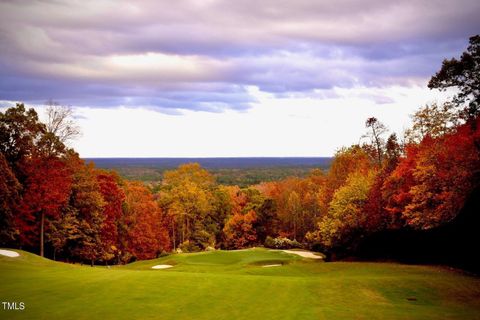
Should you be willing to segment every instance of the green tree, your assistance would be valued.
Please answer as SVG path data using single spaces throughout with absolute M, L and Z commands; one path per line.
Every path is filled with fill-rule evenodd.
M 385 147 L 385 154 L 386 158 L 385 165 L 387 171 L 391 171 L 395 168 L 397 164 L 399 159 L 403 152 L 402 148 L 399 143 L 397 137 L 395 133 L 392 133 L 387 140 Z
M 24 104 L 17 104 L 16 107 L 9 108 L 4 113 L 0 112 L 0 151 L 12 168 L 20 182 L 23 183 L 24 177 L 20 170 L 23 161 L 29 157 L 34 156 L 38 158 L 43 157 L 49 157 L 61 155 L 65 153 L 65 147 L 58 138 L 54 134 L 47 132 L 45 125 L 39 121 L 38 115 L 34 109 L 30 109 L 26 110 Z
M 1 224 L 0 233 L 0 244 L 6 245 L 8 244 L 12 244 L 16 238 L 18 233 L 14 223 L 16 209 L 20 201 L 20 194 L 21 186 L 16 177 L 12 169 L 4 157 L 3 153 L 0 153 L 0 226 Z
M 33 154 L 37 143 L 46 132 L 45 126 L 39 122 L 38 116 L 34 109 L 26 110 L 24 104 L 17 104 L 16 107 L 9 108 L 3 113 L 0 112 L 0 151 L 4 156 L 7 162 L 15 169 L 17 168 L 21 160 Z
M 474 35 L 469 40 L 469 45 L 466 52 L 463 53 L 459 60 L 453 58 L 449 60 L 445 59 L 440 70 L 430 80 L 428 86 L 431 89 L 435 88 L 443 91 L 452 87 L 458 89 L 458 94 L 454 97 L 453 102 L 458 105 L 464 105 L 463 116 L 466 120 L 471 119 L 479 115 L 480 109 L 480 35 Z
M 204 231 L 211 235 L 213 235 L 215 239 L 215 244 L 221 243 L 223 239 L 223 229 L 226 221 L 228 217 L 231 213 L 233 209 L 233 204 L 232 199 L 230 195 L 230 190 L 232 187 L 220 185 L 213 190 L 213 197 L 212 208 L 206 216 L 203 223 L 205 229 Z M 200 232 L 203 238 L 206 235 L 199 230 L 197 233 L 197 235 Z M 198 235 L 195 237 L 199 239 Z M 194 229 L 198 230 L 197 227 Z

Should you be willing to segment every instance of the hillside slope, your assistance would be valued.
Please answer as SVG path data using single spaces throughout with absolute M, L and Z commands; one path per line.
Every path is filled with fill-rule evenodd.
M 50 261 L 21 251 L 18 258 L 0 257 L 0 298 L 4 301 L 25 302 L 25 311 L 12 311 L 0 310 L 0 317 L 10 319 L 64 319 L 68 318 L 83 319 L 155 319 L 337 319 L 342 318 L 373 319 L 468 319 L 480 318 L 480 279 L 444 269 L 433 267 L 378 263 L 327 263 L 282 252 L 263 249 L 238 251 L 220 251 L 191 254 L 180 254 L 111 268 L 70 265 Z M 159 264 L 171 264 L 173 268 L 162 270 L 155 270 L 150 267 Z M 264 265 L 279 265 L 265 269 Z

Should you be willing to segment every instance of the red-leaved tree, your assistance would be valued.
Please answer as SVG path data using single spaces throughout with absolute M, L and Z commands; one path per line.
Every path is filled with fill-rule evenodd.
M 104 220 L 100 231 L 100 235 L 102 250 L 102 258 L 104 261 L 108 261 L 114 258 L 118 253 L 118 230 L 117 225 L 122 215 L 122 206 L 125 199 L 125 195 L 119 184 L 120 179 L 114 172 L 109 172 L 99 171 L 97 174 L 97 179 L 104 202 L 103 211 Z
M 26 245 L 32 245 L 36 242 L 39 242 L 40 251 L 40 255 L 44 257 L 44 241 L 45 229 L 48 225 L 50 219 L 55 218 L 60 214 L 60 210 L 66 205 L 69 198 L 72 180 L 70 173 L 64 162 L 56 158 L 29 158 L 24 164 L 22 168 L 27 177 L 24 186 L 23 198 L 19 208 L 20 213 L 16 220 L 20 235 L 21 242 Z

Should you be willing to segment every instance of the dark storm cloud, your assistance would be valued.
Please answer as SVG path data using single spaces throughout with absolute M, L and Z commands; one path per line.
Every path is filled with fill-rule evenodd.
M 480 3 L 472 0 L 452 1 L 312 1 L 190 1 L 81 1 L 3 1 L 0 5 L 0 100 L 20 100 L 37 104 L 51 98 L 67 104 L 96 107 L 139 106 L 168 110 L 185 109 L 219 112 L 225 109 L 245 110 L 254 100 L 249 93 L 249 86 L 280 96 L 294 94 L 318 97 L 318 91 L 339 88 L 423 84 L 438 69 L 443 58 L 458 56 L 465 48 L 469 37 L 480 30 Z

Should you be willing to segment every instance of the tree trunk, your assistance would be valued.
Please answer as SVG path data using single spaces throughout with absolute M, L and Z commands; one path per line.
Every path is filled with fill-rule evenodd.
M 44 229 L 45 215 L 42 209 L 41 216 L 41 227 L 40 234 L 41 232 L 40 239 L 40 256 L 43 257 L 44 257 Z
M 175 221 L 176 220 L 172 219 L 172 229 L 173 245 L 173 249 L 175 253 L 176 250 L 176 244 L 175 229 Z
M 295 217 L 297 216 L 294 215 L 294 239 L 296 242 L 296 232 L 297 234 L 296 227 L 296 218 Z
M 184 215 L 182 226 L 182 244 L 185 240 L 185 217 Z

